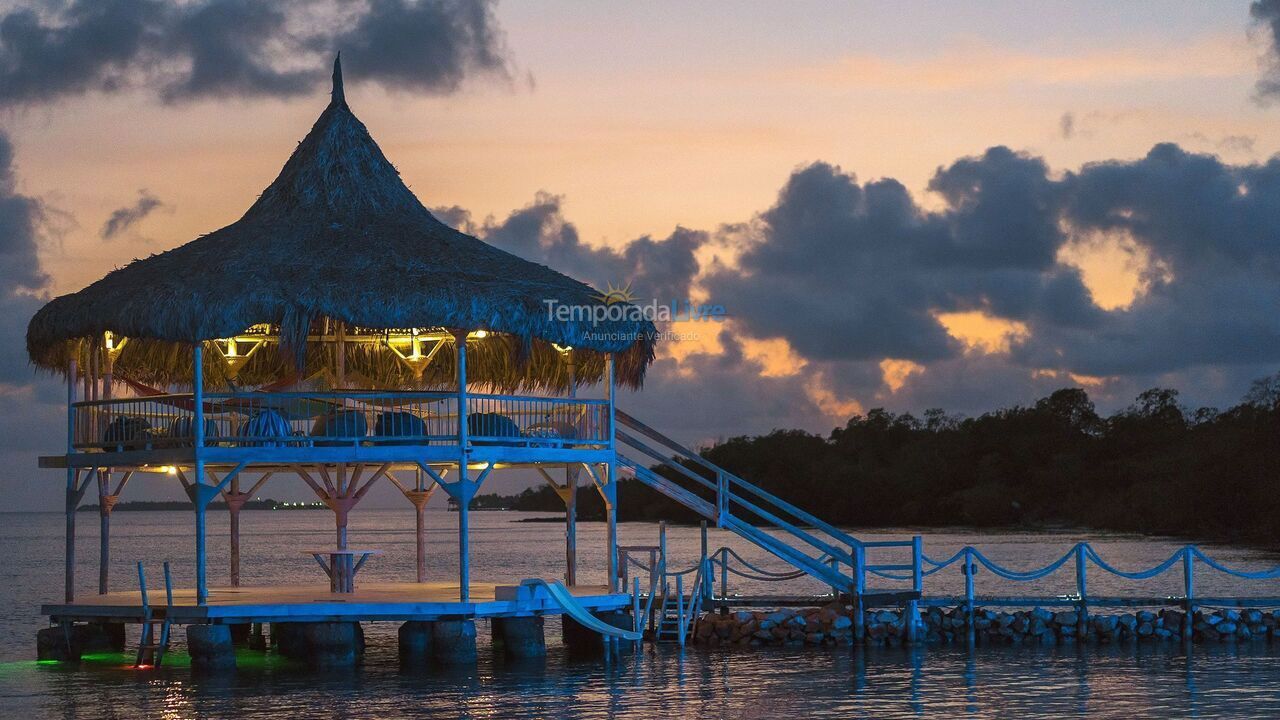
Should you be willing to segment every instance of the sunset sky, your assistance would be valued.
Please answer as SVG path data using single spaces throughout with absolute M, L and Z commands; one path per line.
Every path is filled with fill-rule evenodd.
M 34 471 L 36 455 L 57 452 L 63 414 L 58 383 L 32 372 L 21 349 L 27 320 L 44 298 L 75 291 L 128 261 L 173 247 L 236 220 L 270 181 L 328 101 L 327 64 L 342 50 L 349 103 L 422 201 L 448 223 L 600 287 L 630 284 L 638 297 L 716 302 L 730 319 L 671 327 L 686 338 L 664 345 L 642 392 L 621 402 L 634 414 L 690 443 L 790 426 L 823 433 L 872 407 L 918 412 L 933 406 L 968 415 L 1041 397 L 1062 386 L 1084 386 L 1104 412 L 1123 407 L 1151 385 L 1177 387 L 1188 407 L 1234 405 L 1252 380 L 1280 370 L 1280 159 L 1280 76 L 1275 48 L 1280 2 L 849 2 L 483 2 L 479 0 L 254 3 L 247 0 L 85 0 L 0 2 L 0 326 L 8 348 L 0 352 L 0 454 L 9 472 L 49 481 L 45 491 L 0 482 L 0 509 L 57 508 L 62 476 Z

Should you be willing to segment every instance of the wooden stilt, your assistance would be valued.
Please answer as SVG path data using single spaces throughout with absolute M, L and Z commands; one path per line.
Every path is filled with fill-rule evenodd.
M 579 471 L 579 467 L 574 465 L 566 468 L 566 485 L 567 491 L 563 497 L 566 508 L 565 535 L 566 551 L 566 568 L 565 579 L 566 585 L 571 587 L 576 584 L 576 505 Z
M 222 493 L 223 499 L 227 506 L 229 513 L 230 539 L 230 583 L 232 587 L 240 587 L 240 512 L 246 502 L 254 497 L 263 484 L 271 477 L 273 473 L 264 473 L 248 492 L 239 492 L 240 484 L 238 476 L 231 478 L 229 489 Z
M 430 483 L 424 480 L 424 473 L 420 468 L 416 473 L 415 481 L 412 488 L 408 487 L 390 472 L 386 472 L 387 479 L 392 482 L 410 502 L 415 508 L 416 570 L 416 582 L 426 583 L 426 530 L 425 507 L 438 484 L 433 477 Z
M 112 510 L 117 500 L 117 496 L 110 494 L 110 476 L 109 471 L 104 470 L 96 473 L 99 501 L 100 529 L 99 586 L 99 594 L 107 594 L 109 590 L 110 543 L 110 523 Z

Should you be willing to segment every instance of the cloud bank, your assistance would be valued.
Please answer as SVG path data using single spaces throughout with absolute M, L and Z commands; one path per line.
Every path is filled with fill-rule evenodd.
M 164 0 L 72 0 L 68 2 L 24 2 L 0 17 L 0 106 L 35 105 L 89 92 L 112 92 L 134 89 L 153 91 L 165 102 L 176 103 L 207 98 L 244 97 L 286 98 L 315 92 L 327 79 L 326 66 L 336 51 L 345 51 L 351 81 L 369 80 L 396 91 L 443 94 L 455 91 L 465 77 L 475 74 L 510 75 L 510 60 L 490 0 L 372 0 L 360 4 L 330 0 L 286 0 L 268 3 L 257 0 L 195 0 L 181 3 Z

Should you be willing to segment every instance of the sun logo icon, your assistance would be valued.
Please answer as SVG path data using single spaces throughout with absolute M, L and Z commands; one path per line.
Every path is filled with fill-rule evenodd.
M 609 281 L 606 292 L 594 297 L 607 305 L 611 305 L 617 303 L 631 303 L 635 300 L 630 283 L 620 287 L 615 287 Z

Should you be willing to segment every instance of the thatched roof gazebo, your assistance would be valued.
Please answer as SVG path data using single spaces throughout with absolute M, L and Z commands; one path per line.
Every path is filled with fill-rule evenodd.
M 190 347 L 197 343 L 246 336 L 249 343 L 266 336 L 281 352 L 256 352 L 229 377 L 227 364 L 208 362 L 206 380 L 210 388 L 274 383 L 293 376 L 333 378 L 340 369 L 377 388 L 441 388 L 455 383 L 452 353 L 441 353 L 421 370 L 402 360 L 406 335 L 429 339 L 460 330 L 488 333 L 489 339 L 470 348 L 468 381 L 503 390 L 567 390 L 570 381 L 560 348 L 574 348 L 577 382 L 596 383 L 604 378 L 603 354 L 613 354 L 617 381 L 638 388 L 654 355 L 654 326 L 646 320 L 562 320 L 549 316 L 547 300 L 578 307 L 604 304 L 601 293 L 548 267 L 527 261 L 440 223 L 411 192 L 345 101 L 339 61 L 335 61 L 332 101 L 269 186 L 240 220 L 177 248 L 130 263 L 77 292 L 54 299 L 32 318 L 26 339 L 31 360 L 40 367 L 64 373 L 73 357 L 84 365 L 109 336 L 128 341 L 112 358 L 114 375 L 150 385 L 190 386 L 192 374 Z M 343 334 L 341 359 L 330 349 Z
M 297 475 L 335 512 L 338 543 L 328 571 L 336 592 L 350 591 L 356 565 L 347 546 L 347 515 L 374 482 L 386 477 L 417 509 L 418 581 L 425 582 L 424 508 L 434 488 L 443 488 L 460 506 L 460 600 L 468 594 L 467 505 L 491 469 L 516 466 L 537 468 L 565 499 L 569 523 L 567 580 L 573 584 L 573 497 L 580 469 L 591 475 L 609 507 L 609 578 L 616 579 L 614 387 L 639 387 L 654 356 L 655 326 L 638 309 L 542 265 L 518 257 L 440 223 L 413 195 L 345 101 L 339 61 L 334 62 L 332 100 L 273 181 L 239 221 L 181 246 L 126 265 L 79 291 L 53 299 L 31 319 L 26 341 L 33 364 L 68 377 L 68 443 L 66 455 L 42 459 L 42 465 L 67 468 L 67 600 L 74 596 L 74 509 L 92 480 L 97 482 L 103 526 L 99 592 L 108 592 L 110 510 L 132 473 L 164 471 L 179 478 L 196 507 L 198 603 L 207 601 L 204 514 L 210 500 L 224 498 L 232 515 L 231 585 L 239 585 L 238 512 L 271 476 Z M 604 399 L 577 398 L 579 384 L 604 384 Z M 244 493 L 239 480 L 252 472 L 260 479 Z M 547 470 L 562 470 L 564 486 L 552 480 Z

